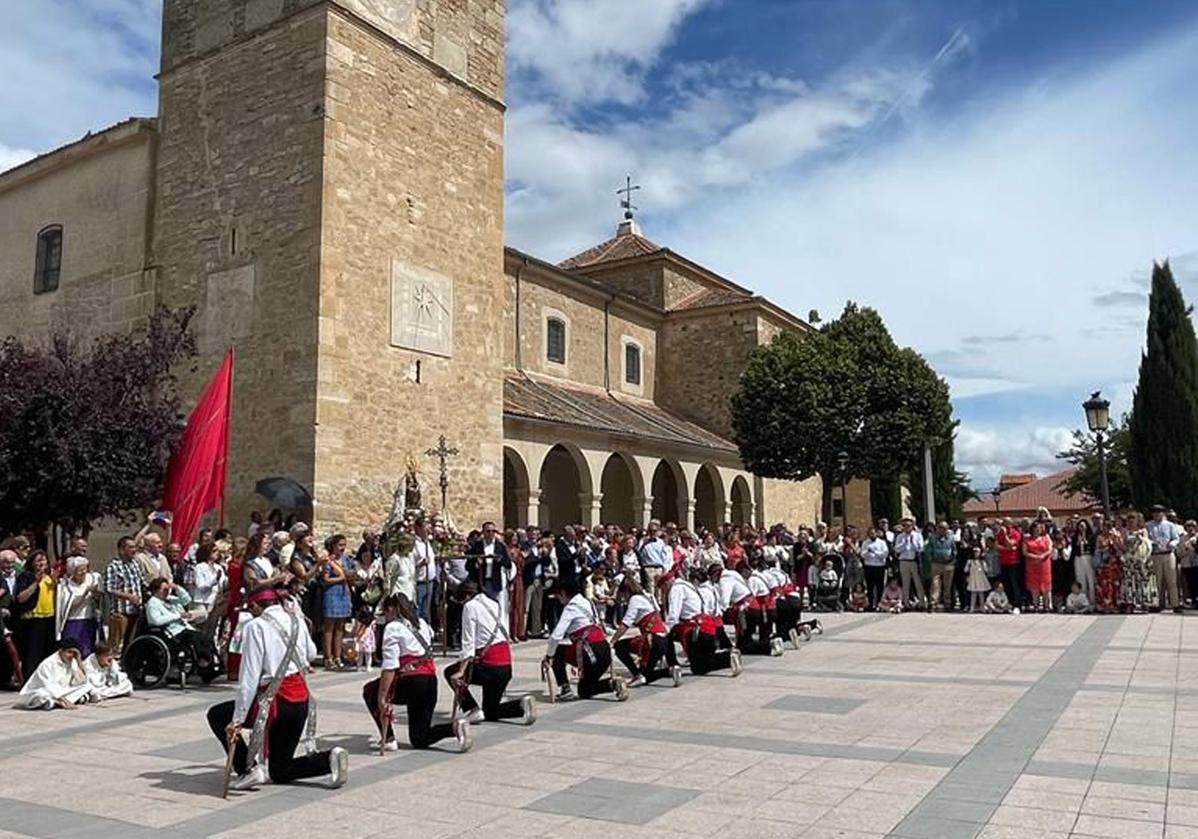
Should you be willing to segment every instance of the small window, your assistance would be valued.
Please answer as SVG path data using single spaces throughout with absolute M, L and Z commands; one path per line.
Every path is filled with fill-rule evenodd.
M 840 498 L 831 498 L 832 514 L 832 519 L 843 519 L 845 514 L 844 511 L 844 501 Z
M 566 323 L 559 318 L 551 317 L 547 320 L 547 357 L 549 361 L 559 364 L 565 364 L 566 356 Z
M 625 346 L 625 382 L 630 385 L 639 386 L 641 383 L 641 348 L 635 344 L 627 343 Z
M 45 228 L 38 234 L 34 286 L 34 293 L 38 294 L 56 290 L 59 284 L 62 254 L 62 226 L 55 225 Z

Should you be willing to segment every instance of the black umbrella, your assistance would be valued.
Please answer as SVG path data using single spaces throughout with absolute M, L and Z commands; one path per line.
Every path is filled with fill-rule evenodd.
M 258 481 L 255 486 L 256 493 L 269 500 L 271 504 L 276 507 L 294 509 L 303 509 L 311 506 L 311 497 L 309 492 L 302 486 L 292 479 L 280 476 L 262 479 Z

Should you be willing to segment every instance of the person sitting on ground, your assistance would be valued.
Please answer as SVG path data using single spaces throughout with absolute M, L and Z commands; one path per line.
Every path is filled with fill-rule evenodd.
M 868 605 L 868 598 L 863 584 L 857 583 L 853 588 L 850 594 L 849 601 L 849 607 L 852 612 L 864 612 Z
M 1087 614 L 1093 611 L 1093 608 L 1082 588 L 1082 583 L 1075 581 L 1072 586 L 1071 593 L 1066 597 L 1065 610 L 1071 614 Z
M 203 678 L 210 680 L 221 667 L 212 641 L 197 630 L 188 621 L 187 609 L 190 604 L 190 598 L 185 589 L 162 577 L 150 581 L 149 589 L 151 596 L 146 604 L 146 620 L 148 626 L 161 632 L 178 643 L 190 647 L 198 671 Z
M 72 709 L 89 701 L 91 687 L 80 663 L 78 642 L 70 637 L 65 637 L 58 643 L 58 649 L 43 660 L 21 689 L 14 707 L 26 710 L 50 710 L 56 708 Z
M 903 608 L 902 599 L 902 588 L 898 578 L 892 575 L 884 588 L 878 607 L 878 611 L 894 614 L 900 614 Z
M 95 645 L 94 652 L 83 661 L 82 667 L 92 691 L 93 701 L 103 701 L 133 695 L 133 684 L 117 663 L 111 647 L 102 642 Z
M 1006 614 L 1011 613 L 1012 609 L 1010 602 L 1008 599 L 1002 582 L 996 582 L 995 587 L 987 597 L 983 611 L 988 614 Z

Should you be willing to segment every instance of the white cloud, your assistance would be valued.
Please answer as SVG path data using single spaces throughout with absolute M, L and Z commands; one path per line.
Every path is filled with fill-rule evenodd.
M 1070 446 L 1072 442 L 1071 429 L 1064 427 L 1037 427 L 1029 429 L 979 429 L 963 427 L 959 429 L 955 444 L 955 452 L 958 468 L 970 474 L 973 486 L 977 489 L 984 489 L 995 485 L 1003 472 L 1033 472 L 1041 476 L 1054 473 L 1068 467 L 1065 462 L 1057 459 L 1056 455 Z
M 13 148 L 0 144 L 0 173 L 29 160 L 35 156 L 35 152 L 25 149 Z

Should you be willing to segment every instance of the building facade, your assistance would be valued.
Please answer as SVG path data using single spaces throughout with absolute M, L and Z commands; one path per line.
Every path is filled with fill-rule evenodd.
M 230 345 L 237 350 L 227 511 L 237 519 L 266 504 L 252 489 L 260 478 L 286 475 L 310 490 L 317 528 L 351 530 L 384 517 L 408 456 L 419 456 L 443 434 L 459 452 L 450 462 L 450 516 L 465 524 L 488 518 L 513 524 L 644 523 L 650 516 L 699 527 L 727 521 L 800 523 L 819 517 L 820 481 L 772 481 L 745 472 L 731 439 L 729 400 L 750 352 L 782 330 L 805 330 L 802 320 L 649 239 L 627 218 L 614 238 L 557 265 L 503 246 L 504 3 L 494 0 L 165 0 L 158 117 L 127 120 L 0 175 L 0 332 L 34 340 L 56 329 L 86 337 L 140 327 L 156 306 L 196 306 L 197 370 L 183 378 L 184 394 L 194 399 Z M 437 465 L 423 457 L 421 473 L 431 486 Z M 869 511 L 855 509 L 850 491 L 849 520 L 864 522 Z

